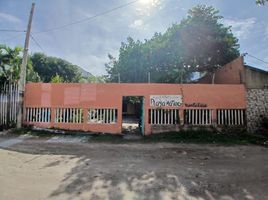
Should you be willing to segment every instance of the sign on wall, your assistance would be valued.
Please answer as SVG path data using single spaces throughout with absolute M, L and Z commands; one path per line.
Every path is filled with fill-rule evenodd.
M 153 107 L 176 107 L 181 106 L 182 102 L 182 96 L 180 95 L 150 95 L 150 106 Z

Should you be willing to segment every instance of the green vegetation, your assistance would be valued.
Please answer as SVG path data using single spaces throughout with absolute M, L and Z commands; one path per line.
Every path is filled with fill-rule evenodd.
M 263 145 L 267 146 L 268 142 L 268 137 L 264 135 L 253 134 L 243 133 L 231 133 L 233 132 L 218 133 L 204 129 L 192 130 L 183 130 L 179 132 L 173 132 L 157 134 L 142 137 L 135 139 L 125 139 L 123 135 L 101 134 L 81 132 L 82 131 L 65 131 L 59 130 L 54 132 L 42 130 L 32 130 L 29 128 L 23 128 L 21 129 L 17 129 L 12 132 L 14 134 L 29 134 L 34 136 L 43 137 L 63 136 L 82 137 L 89 137 L 88 142 L 95 142 L 122 143 L 156 143 L 160 142 L 177 143 L 184 143 L 207 144 L 232 145 L 251 145 L 249 144 L 258 145 Z
M 50 82 L 54 83 L 69 82 L 95 83 L 101 83 L 105 81 L 103 76 L 94 76 L 80 67 L 72 64 L 65 60 L 59 58 L 48 56 L 42 53 L 35 53 L 29 56 L 27 66 L 27 82 Z M 20 73 L 20 68 L 22 61 L 22 48 L 18 47 L 12 48 L 5 45 L 0 45 L 0 85 L 4 82 L 18 82 Z
M 238 39 L 234 37 L 231 31 L 231 27 L 225 27 L 220 21 L 223 17 L 219 15 L 219 11 L 210 6 L 199 5 L 189 10 L 186 18 L 179 23 L 173 24 L 164 34 L 157 33 L 150 39 L 143 42 L 138 40 L 136 41 L 129 36 L 126 43 L 123 42 L 119 51 L 119 58 L 117 59 L 109 55 L 110 62 L 106 64 L 106 68 L 108 75 L 107 80 L 111 82 L 117 82 L 119 73 L 122 82 L 147 82 L 148 73 L 150 72 L 152 82 L 171 83 L 186 82 L 191 79 L 193 72 L 212 73 L 217 69 L 236 58 L 240 55 L 239 48 Z
M 13 129 L 11 133 L 11 134 L 20 135 L 28 134 L 34 136 L 48 138 L 56 136 L 69 136 L 78 137 L 91 136 L 91 134 L 87 132 L 77 131 L 66 131 L 58 129 L 39 130 L 34 130 L 30 127 L 25 127 L 18 129 Z
M 261 5 L 265 5 L 268 1 L 268 0 L 256 0 L 256 4 Z
M 122 82 L 148 82 L 148 73 L 150 73 L 151 82 L 170 83 L 190 82 L 194 72 L 209 73 L 213 74 L 215 70 L 239 56 L 239 49 L 238 40 L 232 34 L 230 27 L 225 27 L 220 21 L 223 17 L 219 15 L 219 11 L 210 6 L 199 5 L 189 10 L 186 17 L 178 23 L 173 24 L 165 33 L 155 33 L 151 39 L 143 41 L 135 40 L 130 37 L 127 38 L 127 42 L 123 42 L 119 51 L 119 58 L 117 59 L 109 55 L 110 62 L 106 64 L 106 69 L 108 74 L 106 77 L 100 76 L 96 77 L 86 72 L 79 67 L 63 59 L 49 56 L 42 53 L 35 53 L 29 57 L 27 69 L 27 81 L 36 82 L 81 82 L 102 83 L 106 81 L 111 82 L 117 82 L 119 73 Z M 14 49 L 1 45 L 0 48 L 0 79 L 17 81 L 19 76 L 22 48 L 16 46 Z
M 42 82 L 50 82 L 54 76 L 59 76 L 61 81 L 64 82 L 78 82 L 82 78 L 81 73 L 78 66 L 72 64 L 65 60 L 59 58 L 48 56 L 42 53 L 36 53 L 31 56 L 31 60 L 33 64 L 33 69 L 40 75 Z
M 22 52 L 22 48 L 19 47 L 11 48 L 5 45 L 0 45 L 0 85 L 4 82 L 17 82 L 19 79 L 20 70 L 20 66 L 22 61 L 22 59 L 20 55 Z M 33 70 L 32 63 L 30 60 L 27 65 L 27 75 L 26 77 L 27 81 L 35 82 L 39 82 L 40 78 L 38 74 Z
M 61 77 L 57 74 L 56 75 L 52 77 L 50 82 L 53 83 L 60 83 L 64 82 L 63 78 Z
M 89 139 L 89 142 L 105 142 L 120 143 L 131 142 L 146 143 L 159 142 L 182 143 L 186 143 L 207 144 L 211 144 L 234 145 L 247 145 L 251 144 L 260 145 L 264 145 L 268 142 L 268 137 L 263 136 L 244 133 L 242 134 L 221 134 L 205 130 L 188 130 L 186 131 L 174 132 L 158 134 L 142 137 L 141 139 L 129 140 L 124 139 L 122 136 L 106 135 L 97 135 Z

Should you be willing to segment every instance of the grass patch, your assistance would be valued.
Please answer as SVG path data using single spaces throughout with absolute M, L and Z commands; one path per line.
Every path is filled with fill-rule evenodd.
M 208 144 L 212 144 L 235 145 L 246 145 L 250 144 L 261 145 L 266 145 L 268 138 L 264 136 L 245 133 L 235 134 L 217 133 L 205 130 L 186 130 L 188 131 L 173 132 L 158 134 L 146 136 L 142 137 L 139 139 L 128 140 L 123 138 L 123 136 L 113 135 L 103 134 L 105 135 L 95 135 L 89 139 L 89 142 L 101 142 L 122 143 L 155 143 L 160 142 L 181 143 L 185 143 Z
M 25 127 L 18 129 L 14 129 L 11 134 L 22 135 L 26 134 L 39 137 L 49 137 L 47 138 L 58 136 L 75 136 L 79 137 L 88 136 L 91 134 L 85 132 L 77 131 L 65 131 L 57 129 L 41 130 L 34 130 L 30 127 Z
M 236 145 L 246 145 L 250 144 L 259 145 L 263 145 L 267 146 L 268 141 L 268 137 L 263 135 L 243 133 L 218 133 L 215 131 L 211 131 L 203 129 L 195 130 L 185 130 L 178 132 L 171 132 L 167 133 L 157 134 L 146 136 L 136 139 L 124 139 L 123 135 L 101 134 L 97 134 L 74 131 L 54 132 L 42 130 L 33 130 L 30 128 L 23 128 L 21 129 L 16 129 L 11 133 L 16 134 L 27 134 L 40 137 L 48 137 L 46 138 L 57 136 L 67 136 L 80 137 L 89 136 L 88 142 L 94 142 L 117 143 L 156 143 L 160 142 L 179 143 L 185 143 L 208 144 Z
M 192 130 L 190 131 L 184 131 L 167 133 L 156 135 L 147 136 L 142 139 L 146 141 L 157 142 L 162 142 L 183 143 L 212 144 L 237 145 L 245 145 L 250 144 L 263 145 L 268 141 L 268 137 L 263 136 L 244 133 L 238 134 L 226 134 L 218 133 L 207 131 Z

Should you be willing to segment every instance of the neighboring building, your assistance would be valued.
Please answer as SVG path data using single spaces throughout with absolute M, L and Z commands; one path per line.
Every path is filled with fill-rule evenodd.
M 263 117 L 268 117 L 268 71 L 263 70 L 244 64 L 244 60 L 242 56 L 227 64 L 215 72 L 214 81 L 215 84 L 245 84 L 247 91 L 247 123 L 248 131 L 253 132 L 257 130 L 260 127 Z M 208 74 L 196 81 L 196 83 L 202 83 L 207 84 L 212 83 L 212 74 Z

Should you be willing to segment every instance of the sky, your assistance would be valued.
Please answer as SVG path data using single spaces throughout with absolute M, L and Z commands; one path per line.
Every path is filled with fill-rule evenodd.
M 240 53 L 248 53 L 268 63 L 268 5 L 264 6 L 257 6 L 254 0 L 144 0 L 140 0 L 127 6 L 101 16 L 62 28 L 51 31 L 45 32 L 45 30 L 52 29 L 84 19 L 133 1 L 134 0 L 43 0 L 36 0 L 32 26 L 32 35 L 35 40 L 31 39 L 29 49 L 30 53 L 38 52 L 42 52 L 50 56 L 60 57 L 72 63 L 80 66 L 94 75 L 102 75 L 106 73 L 104 64 L 108 62 L 108 54 L 118 57 L 121 42 L 125 42 L 128 36 L 138 40 L 150 39 L 155 32 L 163 32 L 174 23 L 178 22 L 186 16 L 189 9 L 199 4 L 211 5 L 220 11 L 220 15 L 224 16 L 221 22 L 227 26 L 232 26 L 232 32 L 239 39 L 240 49 Z M 30 10 L 32 1 L 28 0 L 0 0 L 0 29 L 26 30 Z M 0 44 L 5 44 L 12 47 L 24 45 L 25 33 L 0 31 Z M 245 60 L 246 64 L 268 71 L 268 64 L 246 55 Z

